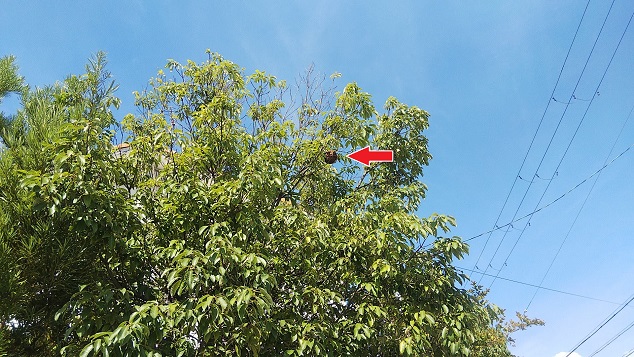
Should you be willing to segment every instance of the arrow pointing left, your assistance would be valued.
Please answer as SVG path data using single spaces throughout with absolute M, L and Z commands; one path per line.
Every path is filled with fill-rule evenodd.
M 367 146 L 363 148 L 352 153 L 346 156 L 350 158 L 361 163 L 366 166 L 369 166 L 370 162 L 393 162 L 393 150 L 372 150 Z

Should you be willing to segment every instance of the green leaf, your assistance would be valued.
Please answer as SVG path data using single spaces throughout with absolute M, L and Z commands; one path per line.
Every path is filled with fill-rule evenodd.
M 80 353 L 79 357 L 85 357 L 89 356 L 93 349 L 93 344 L 89 344 L 84 347 Z
M 432 315 L 428 314 L 425 314 L 425 318 L 430 324 L 434 324 L 435 322 L 435 320 Z
M 406 341 L 402 340 L 399 343 L 399 353 L 402 354 L 404 353 L 407 347 L 407 345 Z
M 101 339 L 96 339 L 98 340 L 94 340 L 93 344 L 95 353 L 99 352 L 99 351 L 101 347 L 102 341 Z
M 359 332 L 359 331 L 363 326 L 363 325 L 358 323 L 354 325 L 353 336 L 358 339 L 360 339 Z
M 450 342 L 449 347 L 450 347 L 450 351 L 452 355 L 455 355 L 457 350 L 457 346 L 456 343 L 452 342 Z
M 226 301 L 223 297 L 219 296 L 220 297 L 216 297 L 216 301 L 219 306 L 220 306 L 223 311 L 226 310 L 226 309 L 228 305 Z

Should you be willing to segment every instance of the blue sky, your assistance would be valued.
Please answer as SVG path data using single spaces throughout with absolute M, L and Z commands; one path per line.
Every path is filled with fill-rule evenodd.
M 634 28 L 629 28 L 591 105 L 587 107 L 634 9 L 630 0 L 616 0 L 583 75 L 579 77 L 611 2 L 594 0 L 590 3 L 554 96 L 559 102 L 549 99 L 587 1 L 530 1 L 409 1 L 397 2 L 357 1 L 268 2 L 163 1 L 57 2 L 5 1 L 0 12 L 0 55 L 16 54 L 21 71 L 31 85 L 48 85 L 72 73 L 82 73 L 87 57 L 99 50 L 107 51 L 111 70 L 120 84 L 121 115 L 135 111 L 131 91 L 142 90 L 168 59 L 203 61 L 207 47 L 244 67 L 248 73 L 258 68 L 290 81 L 312 64 L 325 75 L 337 71 L 343 74 L 339 84 L 355 80 L 381 107 L 388 95 L 431 112 L 430 147 L 434 158 L 423 179 L 429 186 L 428 197 L 421 207 L 421 216 L 437 212 L 456 216 L 459 226 L 451 233 L 468 238 L 493 228 L 549 100 L 549 107 L 520 176 L 533 181 L 522 205 L 517 208 L 530 183 L 518 179 L 498 224 L 508 223 L 517 211 L 519 217 L 533 211 L 543 194 L 540 206 L 552 201 L 601 168 L 614 144 L 612 158 L 634 144 L 634 117 L 623 126 L 634 103 Z M 471 269 L 482 250 L 480 269 L 492 264 L 487 273 L 511 279 L 538 285 L 569 229 L 568 238 L 544 283 L 545 287 L 620 303 L 634 293 L 631 283 L 634 222 L 634 149 L 603 170 L 589 197 L 588 193 L 596 176 L 549 207 L 533 215 L 512 254 L 508 255 L 527 220 L 517 221 L 505 236 L 502 230 L 492 234 L 485 250 L 486 235 L 471 241 L 472 254 L 458 265 Z M 618 306 L 608 303 L 541 290 L 527 312 L 546 321 L 546 325 L 518 333 L 514 353 L 523 356 L 551 356 L 571 349 Z M 526 308 L 536 288 L 497 279 L 491 288 L 490 299 L 512 314 Z M 581 356 L 589 355 L 634 320 L 634 308 L 628 307 L 578 350 Z M 634 330 L 629 331 L 598 355 L 620 356 L 634 348 Z M 586 109 L 587 113 L 572 143 L 571 138 Z M 561 122 L 549 150 L 545 151 L 560 118 Z M 7 111 L 16 106 L 10 99 L 0 109 Z M 587 201 L 575 225 L 570 228 L 586 197 Z M 488 287 L 493 278 L 484 277 L 481 282 Z M 533 177 L 543 156 L 543 164 Z

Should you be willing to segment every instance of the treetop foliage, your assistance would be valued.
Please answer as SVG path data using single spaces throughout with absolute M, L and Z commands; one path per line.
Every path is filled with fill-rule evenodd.
M 120 104 L 102 52 L 90 61 L 83 76 L 73 76 L 53 87 L 23 91 L 23 107 L 0 131 L 4 146 L 0 159 L 0 347 L 17 355 L 119 356 L 314 355 L 508 356 L 505 331 L 499 324 L 503 312 L 486 301 L 482 290 L 460 288 L 469 279 L 452 265 L 469 250 L 459 238 L 441 238 L 456 222 L 447 215 L 417 216 L 416 211 L 425 196 L 426 187 L 420 180 L 431 158 L 424 133 L 429 124 L 429 113 L 389 97 L 380 111 L 374 106 L 371 96 L 352 82 L 337 92 L 329 81 L 309 71 L 292 86 L 260 70 L 248 76 L 239 66 L 210 51 L 204 63 L 170 61 L 150 82 L 149 90 L 134 93 L 138 112 L 117 121 L 112 111 Z M 343 154 L 365 146 L 394 149 L 394 162 L 359 167 Z M 22 87 L 11 59 L 0 62 L 2 95 Z M 337 162 L 330 166 L 323 158 L 327 151 L 339 153 Z M 117 154 L 116 140 L 123 137 L 128 146 L 125 154 Z M 433 240 L 432 246 L 423 249 L 423 242 Z

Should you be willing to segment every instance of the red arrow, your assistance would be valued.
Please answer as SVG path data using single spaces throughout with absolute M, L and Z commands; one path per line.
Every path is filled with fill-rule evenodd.
M 366 166 L 369 166 L 370 162 L 393 162 L 393 150 L 370 150 L 368 145 L 364 148 L 347 155 L 349 158 L 359 162 Z

